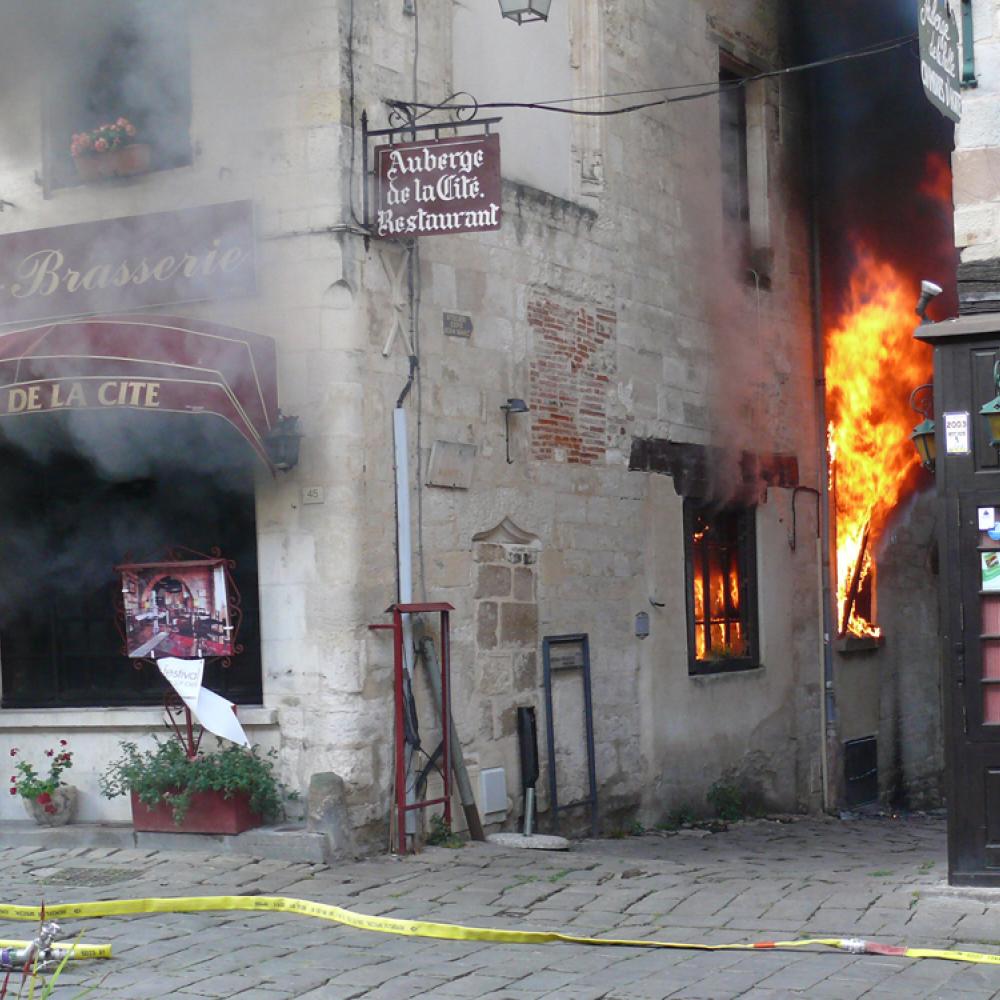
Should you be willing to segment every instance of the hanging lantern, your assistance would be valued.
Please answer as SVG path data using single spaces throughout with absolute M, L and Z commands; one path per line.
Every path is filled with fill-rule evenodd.
M 919 456 L 922 466 L 932 472 L 935 468 L 936 456 L 935 422 L 931 417 L 933 398 L 933 385 L 929 383 L 917 387 L 911 394 L 909 404 L 914 411 L 923 415 L 925 419 L 914 428 L 910 438 Z
M 302 437 L 298 427 L 299 417 L 281 415 L 279 410 L 279 416 L 275 426 L 265 438 L 265 446 L 272 463 L 277 470 L 288 471 L 297 465 L 299 457 L 299 443 Z
M 1000 360 L 994 363 L 994 383 L 998 393 L 996 397 L 984 405 L 979 411 L 986 421 L 992 446 L 1000 448 Z
M 499 0 L 503 17 L 513 20 L 520 24 L 536 21 L 547 21 L 552 0 Z
M 922 466 L 931 471 L 935 470 L 936 455 L 935 423 L 931 420 L 925 420 L 914 428 L 910 438 L 919 455 Z

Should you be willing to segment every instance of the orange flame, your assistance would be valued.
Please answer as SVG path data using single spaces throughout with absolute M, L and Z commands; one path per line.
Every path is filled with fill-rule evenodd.
M 916 282 L 885 261 L 878 260 L 865 248 L 859 248 L 858 264 L 851 279 L 847 308 L 827 329 L 825 367 L 832 503 L 836 524 L 836 544 L 838 631 L 843 623 L 845 607 L 859 559 L 863 559 L 855 590 L 873 570 L 872 548 L 895 505 L 911 486 L 919 463 L 909 435 L 919 418 L 907 406 L 912 389 L 931 380 L 931 352 L 928 346 L 914 340 Z M 863 618 L 854 607 L 846 631 L 856 635 L 880 635 L 878 627 Z M 866 529 L 871 534 L 867 552 L 861 553 Z M 939 185 L 936 176 L 927 183 L 936 189 Z

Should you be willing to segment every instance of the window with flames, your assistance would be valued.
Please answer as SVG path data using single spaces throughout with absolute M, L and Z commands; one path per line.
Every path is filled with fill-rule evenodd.
M 689 657 L 689 672 L 704 673 L 752 668 L 758 665 L 756 617 L 754 515 L 753 508 L 729 508 L 718 510 L 687 500 L 685 504 L 685 539 L 687 574 Z

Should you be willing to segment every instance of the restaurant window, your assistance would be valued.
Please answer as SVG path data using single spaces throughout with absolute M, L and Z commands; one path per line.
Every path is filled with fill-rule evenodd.
M 70 150 L 72 136 L 124 117 L 136 127 L 136 142 L 149 144 L 151 170 L 163 170 L 192 163 L 190 132 L 192 98 L 186 0 L 78 0 L 59 6 L 60 42 L 46 74 L 44 145 L 44 172 L 47 189 L 59 188 L 81 183 Z M 66 37 L 72 35 L 75 43 L 67 54 Z
M 735 507 L 716 509 L 687 498 L 684 503 L 684 515 L 689 661 L 689 674 L 699 674 L 748 669 L 759 666 L 756 605 L 755 515 L 753 508 Z
M 242 616 L 237 641 L 243 648 L 226 668 L 220 660 L 206 660 L 204 685 L 239 705 L 262 702 L 254 497 L 251 469 L 234 465 L 215 475 L 195 472 L 185 460 L 196 448 L 209 449 L 210 441 L 185 437 L 187 416 L 156 414 L 162 450 L 143 463 L 122 462 L 123 433 L 90 436 L 120 467 L 109 470 L 105 462 L 64 447 L 65 441 L 32 451 L 0 443 L 0 522 L 0 663 L 3 708 L 161 704 L 168 687 L 153 664 L 127 658 L 116 612 L 123 582 L 114 567 L 125 562 L 160 561 L 169 547 L 177 547 L 183 560 L 216 548 L 235 563 L 233 578 L 241 600 Z M 147 415 L 132 414 L 132 423 Z

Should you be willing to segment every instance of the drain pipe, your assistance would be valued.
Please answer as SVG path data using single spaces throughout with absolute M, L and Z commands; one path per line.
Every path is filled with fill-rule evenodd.
M 398 398 L 393 414 L 393 424 L 397 557 L 397 603 L 408 604 L 413 602 L 412 546 L 407 417 L 403 404 L 413 385 L 417 364 L 417 356 L 411 356 L 409 377 Z M 402 615 L 404 667 L 411 690 L 414 676 L 415 655 L 411 615 Z M 407 804 L 415 801 L 415 791 L 410 780 L 411 752 L 406 755 L 405 773 L 396 777 L 405 783 Z M 416 834 L 416 817 L 414 811 L 408 810 L 406 814 L 405 830 L 399 832 L 400 842 L 405 844 L 405 837 Z
M 820 508 L 822 524 L 820 533 L 821 649 L 821 672 L 822 684 L 820 740 L 823 808 L 828 811 L 834 807 L 831 798 L 830 751 L 837 729 L 836 706 L 833 665 L 833 625 L 831 576 L 829 464 L 825 399 L 825 357 L 823 333 L 818 188 L 818 164 L 817 131 L 813 123 L 810 130 L 810 240 L 811 260 L 810 277 L 812 308 L 812 328 L 817 446 L 820 462 Z M 816 86 L 814 78 L 811 82 L 810 104 L 816 108 Z

